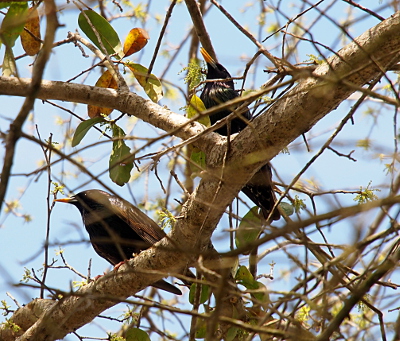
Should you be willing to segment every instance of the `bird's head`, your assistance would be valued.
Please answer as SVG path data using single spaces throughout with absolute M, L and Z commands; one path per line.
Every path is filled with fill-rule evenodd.
M 207 69 L 207 74 L 206 78 L 209 79 L 224 79 L 231 78 L 231 76 L 229 72 L 220 64 L 215 61 L 203 47 L 201 47 L 200 51 L 205 61 L 206 61 L 208 70 Z
M 99 210 L 110 206 L 110 200 L 109 202 L 110 194 L 101 190 L 93 189 L 89 190 L 83 191 L 69 198 L 55 199 L 54 202 L 62 202 L 71 204 L 77 207 L 81 213 Z

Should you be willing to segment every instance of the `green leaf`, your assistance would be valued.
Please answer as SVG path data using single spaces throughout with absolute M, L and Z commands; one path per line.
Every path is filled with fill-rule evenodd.
M 291 205 L 291 204 L 284 202 L 282 202 L 279 204 L 280 206 L 283 210 L 287 216 L 291 216 L 294 212 L 294 206 Z
M 236 337 L 237 334 L 240 329 L 240 328 L 234 326 L 229 328 L 226 334 L 225 340 L 228 341 L 233 341 Z M 232 306 L 233 311 L 232 316 L 232 318 L 236 319 L 239 318 L 239 315 L 237 310 L 235 306 L 233 304 Z
M 187 109 L 187 116 L 189 119 L 196 116 L 201 112 L 206 110 L 206 109 L 203 102 L 202 101 L 198 96 L 194 95 L 193 95 L 190 101 L 189 105 Z M 197 121 L 207 127 L 211 126 L 211 124 L 210 119 L 208 115 L 198 117 Z
M 247 267 L 242 265 L 238 269 L 236 273 L 235 279 L 239 282 L 238 283 L 244 286 L 248 289 L 258 289 L 258 285 L 257 281 L 255 281 L 253 276 L 250 272 Z
M 122 58 L 123 54 L 122 44 L 121 43 L 117 33 L 107 20 L 96 12 L 92 10 L 85 10 L 80 13 L 78 20 L 78 25 L 91 41 L 104 53 L 111 55 L 117 53 L 120 58 Z M 95 28 L 106 51 L 102 48 L 100 43 L 92 27 L 93 26 Z M 91 22 L 89 24 L 88 18 Z
M 237 248 L 246 246 L 250 243 L 254 242 L 258 237 L 262 229 L 262 221 L 261 217 L 258 213 L 258 208 L 259 207 L 255 206 L 244 216 L 236 232 L 235 242 Z
M 195 329 L 196 327 L 195 338 L 196 338 L 200 339 L 205 338 L 207 331 L 207 325 L 206 321 L 202 318 L 197 318 L 196 325 Z
M 240 284 L 246 287 L 247 289 L 252 290 L 260 290 L 259 292 L 255 292 L 251 294 L 251 295 L 259 301 L 265 303 L 269 302 L 269 296 L 267 292 L 266 293 L 266 288 L 264 284 L 255 280 L 253 276 L 250 272 L 247 267 L 243 266 L 240 266 L 236 274 L 235 278 L 238 282 Z
M 153 74 L 148 75 L 148 69 L 142 65 L 134 63 L 128 61 L 124 63 L 132 72 L 140 85 L 141 85 L 147 95 L 153 102 L 157 103 L 163 96 L 162 86 L 160 80 Z
M 1 2 L 0 5 L 0 9 L 2 9 L 10 6 L 15 2 Z
M 269 295 L 266 291 L 266 288 L 264 284 L 258 281 L 254 282 L 257 284 L 257 288 L 253 288 L 256 290 L 259 290 L 259 292 L 256 292 L 252 293 L 252 296 L 256 299 L 262 303 L 269 303 L 270 299 L 269 300 Z
M 144 331 L 138 328 L 132 328 L 126 331 L 126 341 L 151 341 L 151 340 L 148 334 Z
M 199 304 L 203 304 L 204 303 L 208 300 L 209 296 L 209 287 L 210 286 L 201 284 L 201 289 L 200 295 Z M 193 305 L 195 301 L 195 299 L 196 289 L 198 284 L 196 283 L 192 283 L 189 294 L 189 302 Z
M 238 334 L 239 328 L 237 327 L 230 327 L 227 332 L 225 339 L 227 341 L 232 341 L 236 338 L 237 332 Z
M 190 158 L 192 162 L 190 162 L 190 167 L 191 171 L 195 174 L 200 172 L 201 170 L 206 168 L 206 157 L 205 153 L 200 150 L 200 149 L 196 147 L 192 147 L 191 155 Z
M 191 161 L 190 166 L 192 173 L 192 177 L 196 177 L 200 171 L 206 167 L 206 157 L 205 153 L 195 146 L 190 144 L 191 151 L 190 156 Z M 193 95 L 188 106 L 186 110 L 186 114 L 189 119 L 197 116 L 201 112 L 206 110 L 206 109 L 201 99 L 197 96 Z M 211 126 L 211 123 L 208 115 L 202 116 L 197 119 L 198 122 L 208 127 Z
M 2 22 L 0 30 L 0 36 L 2 41 L 6 46 L 10 48 L 14 46 L 16 40 L 19 36 L 23 29 L 27 18 L 28 12 L 28 6 L 27 2 L 21 2 L 19 3 L 13 3 L 9 8 Z
M 18 77 L 18 76 L 14 55 L 12 49 L 8 47 L 6 47 L 3 62 L 3 68 L 2 75 L 6 77 L 14 76 Z
M 109 175 L 112 181 L 120 186 L 122 186 L 129 181 L 131 171 L 133 167 L 133 161 L 134 157 L 130 153 L 130 148 L 127 146 L 122 138 L 125 137 L 125 132 L 119 127 L 115 124 L 112 125 L 113 134 L 113 138 L 119 138 L 121 139 L 113 141 L 113 146 L 109 161 Z
M 91 127 L 98 123 L 103 122 L 105 121 L 103 117 L 94 117 L 96 118 L 89 119 L 84 121 L 79 124 L 74 134 L 72 141 L 72 147 L 74 147 L 78 145 L 87 133 Z

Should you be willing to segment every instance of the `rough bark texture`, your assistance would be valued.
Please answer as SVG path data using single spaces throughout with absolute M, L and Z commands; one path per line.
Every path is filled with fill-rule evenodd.
M 160 273 L 151 274 L 148 270 L 157 270 L 168 269 L 172 272 L 178 272 L 188 262 L 192 262 L 197 254 L 206 249 L 212 234 L 226 207 L 259 167 L 274 156 L 302 133 L 308 130 L 319 120 L 333 110 L 354 91 L 380 75 L 394 62 L 399 62 L 400 30 L 400 12 L 391 17 L 365 33 L 328 60 L 328 64 L 320 66 L 313 74 L 300 80 L 298 85 L 285 96 L 273 105 L 268 112 L 254 120 L 252 127 L 247 128 L 232 141 L 229 153 L 225 158 L 226 140 L 213 134 L 200 137 L 197 143 L 208 155 L 210 169 L 184 206 L 182 216 L 169 238 L 162 240 L 156 248 L 152 248 L 142 253 L 129 262 L 130 266 L 146 272 L 140 274 L 129 272 L 129 266 L 125 264 L 116 275 L 111 274 L 79 290 L 76 296 L 69 296 L 52 305 L 18 340 L 40 340 L 45 341 L 61 338 L 90 321 L 102 311 L 115 304 L 119 298 L 124 299 L 164 276 Z M 194 122 L 186 125 L 186 119 L 132 93 L 124 93 L 120 94 L 116 91 L 74 84 L 66 84 L 59 82 L 44 82 L 37 98 L 46 99 L 56 99 L 103 106 L 109 106 L 140 118 L 149 123 L 183 139 L 189 139 L 205 128 Z M 25 96 L 30 81 L 6 78 L 0 78 L 0 94 Z M 168 252 L 172 248 L 177 248 L 182 252 Z M 184 253 L 190 249 L 189 255 Z

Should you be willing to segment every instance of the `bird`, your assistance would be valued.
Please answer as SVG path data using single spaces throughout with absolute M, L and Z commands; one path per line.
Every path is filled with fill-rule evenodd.
M 200 51 L 207 65 L 206 82 L 199 98 L 203 101 L 205 107 L 208 109 L 233 99 L 239 97 L 239 92 L 235 90 L 234 83 L 230 74 L 225 67 L 215 61 L 205 49 L 201 47 Z M 272 187 L 272 175 L 270 162 L 268 162 L 260 168 L 242 189 L 243 193 L 260 208 L 263 216 L 269 222 L 279 220 L 281 216 L 278 209 L 274 209 L 269 219 L 270 214 L 275 204 L 275 198 Z M 249 108 L 238 117 L 233 118 L 229 123 L 214 131 L 224 136 L 238 133 L 245 128 L 252 117 Z M 232 110 L 230 108 L 221 110 L 209 116 L 212 125 L 231 114 Z
M 89 235 L 91 243 L 96 253 L 117 268 L 119 267 L 121 263 L 131 258 L 142 251 L 147 249 L 166 236 L 166 233 L 149 217 L 136 207 L 127 201 L 109 193 L 98 189 L 91 189 L 80 192 L 73 196 L 68 198 L 55 199 L 54 201 L 68 203 L 73 205 L 78 208 L 82 217 L 84 225 Z M 181 290 L 163 280 L 152 283 L 152 286 L 169 292 L 178 295 L 182 294 Z
M 239 97 L 239 93 L 234 87 L 234 83 L 230 74 L 225 68 L 225 67 L 215 61 L 204 48 L 201 48 L 201 52 L 207 64 L 206 82 L 200 97 L 204 105 L 208 109 L 218 105 Z M 214 131 L 224 136 L 228 136 L 228 133 L 233 134 L 237 133 L 246 127 L 248 122 L 251 118 L 251 114 L 248 109 L 243 113 L 234 118 L 229 123 Z M 211 125 L 215 124 L 218 121 L 230 115 L 233 111 L 228 108 L 220 111 L 214 114 L 210 115 L 210 119 Z

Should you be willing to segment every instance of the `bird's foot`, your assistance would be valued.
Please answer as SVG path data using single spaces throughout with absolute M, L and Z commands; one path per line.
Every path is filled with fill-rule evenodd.
M 119 267 L 120 267 L 127 261 L 125 260 L 123 261 L 122 261 L 118 263 L 114 266 L 114 271 L 118 271 Z
M 102 275 L 98 275 L 94 277 L 94 281 L 95 281 L 102 277 L 108 273 L 108 271 L 104 271 Z

